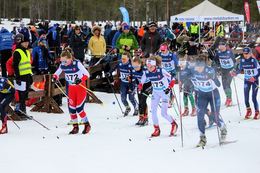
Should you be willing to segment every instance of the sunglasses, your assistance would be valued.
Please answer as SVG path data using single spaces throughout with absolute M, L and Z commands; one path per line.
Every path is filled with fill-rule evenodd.
M 142 65 L 138 65 L 136 66 L 132 66 L 134 69 L 135 67 L 135 69 L 140 67 Z
M 243 52 L 244 55 L 248 55 L 250 53 Z
M 68 61 L 61 61 L 61 64 L 64 65 L 68 64 Z

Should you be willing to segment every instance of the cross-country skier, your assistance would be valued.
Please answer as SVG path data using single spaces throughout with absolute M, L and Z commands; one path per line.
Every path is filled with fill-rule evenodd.
M 120 81 L 120 90 L 121 100 L 124 105 L 126 108 L 125 113 L 124 111 L 124 116 L 128 116 L 129 112 L 130 114 L 131 109 L 127 100 L 127 94 L 130 101 L 134 108 L 134 112 L 133 116 L 137 116 L 139 112 L 138 111 L 138 107 L 137 102 L 134 96 L 135 96 L 135 86 L 133 82 L 131 80 L 132 77 L 131 76 L 132 67 L 131 62 L 131 56 L 129 52 L 124 52 L 120 61 L 119 60 L 119 64 L 114 68 L 117 69 L 119 71 L 121 83 Z M 108 76 L 106 77 L 110 77 L 113 70 L 115 69 L 111 69 L 109 73 L 105 74 Z
M 151 87 L 151 82 L 147 80 L 143 85 L 142 89 L 139 93 L 138 91 L 139 112 L 139 119 L 137 123 L 135 124 L 138 125 L 143 126 L 148 124 L 148 113 L 147 100 L 147 96 L 151 93 L 152 85 Z M 133 68 L 132 73 L 132 77 L 136 84 L 138 85 L 141 83 L 141 79 L 146 69 L 145 68 L 142 64 L 142 61 L 140 57 L 134 57 L 132 61 L 132 66 Z
M 172 116 L 171 116 L 167 113 L 168 107 L 169 98 L 169 94 L 174 85 L 175 81 L 167 71 L 161 68 L 161 57 L 157 56 L 153 56 L 146 60 L 146 63 L 147 69 L 141 78 L 141 82 L 138 86 L 138 90 L 141 91 L 145 82 L 148 80 L 151 81 L 153 89 L 152 96 L 151 108 L 153 124 L 154 126 L 154 131 L 151 136 L 152 137 L 156 137 L 160 135 L 160 131 L 158 118 L 157 113 L 157 109 L 159 105 L 160 101 L 162 101 L 161 110 L 161 114 L 167 121 L 171 123 L 172 128 L 171 129 L 170 136 L 174 136 L 177 130 L 178 126 Z
M 191 74 L 187 75 L 186 76 L 186 71 L 188 71 L 193 68 L 194 68 L 195 64 L 195 60 L 193 56 L 188 56 L 187 61 L 185 65 L 182 70 L 181 70 L 179 74 L 180 74 L 180 79 L 179 83 L 181 90 L 182 92 L 183 90 L 183 96 L 184 108 L 184 112 L 180 115 L 183 116 L 188 116 L 189 114 L 188 100 L 190 100 L 191 108 L 192 106 L 192 111 L 190 115 L 192 116 L 196 116 L 196 113 L 195 102 L 193 94 L 194 88 L 191 81 Z
M 241 73 L 242 69 L 244 72 L 244 90 L 245 104 L 247 108 L 247 113 L 246 111 L 245 119 L 249 119 L 252 114 L 252 112 L 249 101 L 249 93 L 252 86 L 252 102 L 253 100 L 255 110 L 255 114 L 254 119 L 256 119 L 256 120 L 260 118 L 259 111 L 259 107 L 257 99 L 257 97 L 259 82 L 258 78 L 260 74 L 260 67 L 258 61 L 254 58 L 252 56 L 252 52 L 251 48 L 247 47 L 246 46 L 243 50 L 243 57 L 240 62 L 239 69 L 230 72 L 231 76 L 235 76 L 237 74 Z
M 67 48 L 62 52 L 61 57 L 61 64 L 58 69 L 53 76 L 55 83 L 58 79 L 59 81 L 59 76 L 63 71 L 65 74 L 65 78 L 68 84 L 68 89 L 69 105 L 68 103 L 70 115 L 73 126 L 73 127 L 72 131 L 68 134 L 77 134 L 79 130 L 79 124 L 84 124 L 84 129 L 81 134 L 86 134 L 90 132 L 91 127 L 88 119 L 84 110 L 85 101 L 87 92 L 85 88 L 84 88 L 86 85 L 86 81 L 89 77 L 89 73 L 82 64 L 79 60 L 74 59 L 72 50 L 68 48 Z M 78 122 L 77 113 L 81 118 L 81 122 L 79 123 Z
M 176 54 L 170 51 L 167 44 L 163 44 L 160 46 L 160 50 L 159 55 L 162 59 L 162 68 L 166 70 L 167 72 L 171 74 L 172 78 L 174 78 L 176 76 L 177 70 L 179 67 L 179 61 Z M 169 107 L 172 107 L 173 100 L 174 100 L 173 94 L 174 93 L 170 92 L 170 96 Z
M 227 131 L 224 122 L 220 118 L 220 101 L 221 103 L 220 95 L 218 89 L 219 86 L 220 88 L 220 83 L 217 77 L 214 69 L 206 65 L 205 58 L 205 56 L 201 55 L 200 55 L 198 59 L 196 61 L 195 68 L 190 70 L 190 74 L 192 74 L 191 79 L 192 82 L 197 91 L 197 114 L 198 126 L 200 133 L 200 140 L 197 146 L 198 147 L 205 146 L 207 142 L 205 134 L 205 124 L 204 117 L 207 111 L 207 107 L 209 103 L 213 109 L 212 108 L 212 113 L 215 117 L 215 123 L 220 127 L 221 135 L 221 139 L 224 140 L 227 134 Z
M 7 123 L 7 115 L 5 109 L 10 103 L 14 98 L 14 96 L 15 90 L 13 85 L 8 79 L 4 77 L 0 77 L 0 111 L 1 115 L 2 127 L 0 130 L 0 134 L 4 134 L 8 132 Z
M 232 76 L 229 75 L 230 71 L 231 71 L 234 69 L 236 61 L 234 55 L 231 50 L 227 50 L 226 43 L 222 41 L 222 42 L 219 43 L 218 50 L 216 54 L 216 61 L 219 61 L 221 74 L 222 81 L 222 85 L 226 95 L 226 99 L 225 106 L 227 106 L 227 107 L 232 105 L 232 92 L 231 88 Z

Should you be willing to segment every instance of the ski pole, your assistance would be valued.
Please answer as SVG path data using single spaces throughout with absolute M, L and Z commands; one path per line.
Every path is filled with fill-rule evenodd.
M 23 113 L 20 109 L 20 113 L 21 111 L 28 119 L 32 120 L 44 128 L 48 130 L 50 130 L 50 129 L 35 119 L 33 117 L 29 116 L 24 112 Z
M 73 104 L 73 100 L 69 98 L 69 97 L 62 89 L 56 82 L 54 82 L 57 87 L 68 100 L 70 104 Z M 61 85 L 60 81 L 59 82 Z
M 241 111 L 240 104 L 238 96 L 237 89 L 236 85 L 235 78 L 233 78 L 233 81 L 235 89 L 236 97 L 239 111 L 240 116 L 242 116 Z
M 14 123 L 16 127 L 20 130 L 20 128 L 17 123 L 13 120 L 11 116 L 8 116 L 9 119 Z
M 211 91 L 212 95 L 213 103 L 214 114 L 215 120 L 217 124 L 217 131 L 218 135 L 219 145 L 221 145 L 221 141 L 220 136 L 218 123 L 221 123 L 219 121 L 219 117 L 217 116 L 216 107 L 215 99 L 214 92 L 213 91 L 215 90 L 213 90 Z
M 123 114 L 124 114 L 123 110 L 119 101 L 115 93 L 115 91 L 108 77 L 106 76 L 107 81 L 108 81 L 114 95 L 116 99 L 122 113 Z
M 181 140 L 182 146 L 183 148 L 184 144 L 183 139 L 184 141 L 183 136 L 183 123 L 181 113 L 181 108 L 182 110 L 181 105 L 181 94 L 180 90 L 181 86 L 179 84 L 179 106 L 177 105 L 179 108 L 180 119 L 181 131 Z M 178 82 L 180 82 L 180 73 L 178 73 Z M 176 102 L 178 105 L 177 100 L 177 96 L 176 98 Z M 175 95 L 176 97 L 176 94 L 174 90 L 173 90 Z

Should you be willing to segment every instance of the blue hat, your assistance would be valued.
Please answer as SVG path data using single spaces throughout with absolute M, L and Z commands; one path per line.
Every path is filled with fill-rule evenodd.
M 129 25 L 123 25 L 123 30 L 129 30 L 130 29 Z
M 247 47 L 243 48 L 243 53 L 251 53 L 251 48 L 250 47 Z

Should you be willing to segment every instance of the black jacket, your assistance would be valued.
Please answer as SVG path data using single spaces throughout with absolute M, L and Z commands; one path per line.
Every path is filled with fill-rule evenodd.
M 146 32 L 141 41 L 141 48 L 147 58 L 149 55 L 150 54 L 154 54 L 159 50 L 160 46 L 162 43 L 162 39 L 159 33 L 156 31 L 153 33 L 152 33 L 148 31 L 149 32 Z

